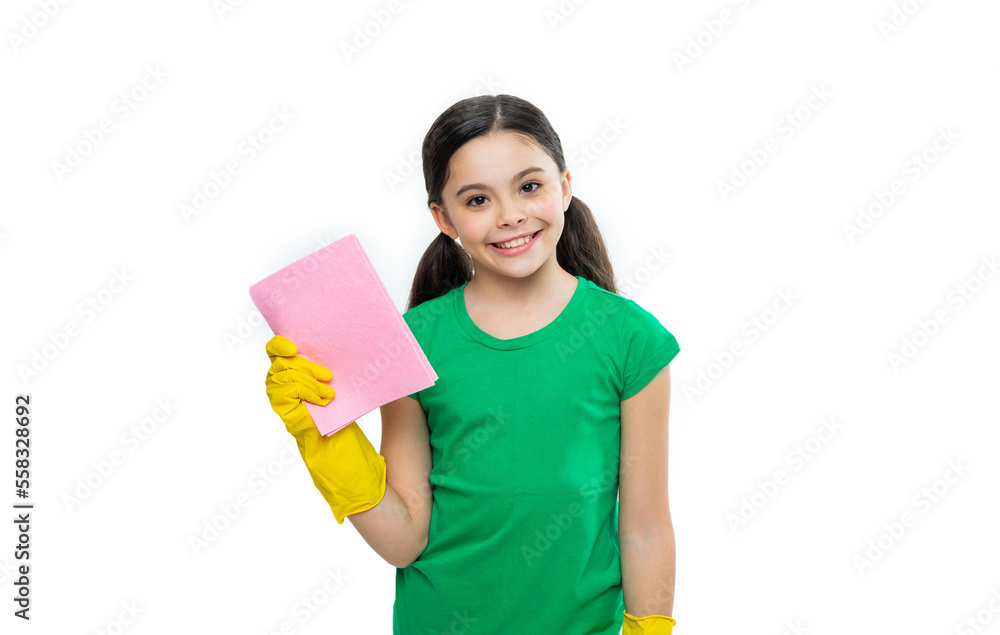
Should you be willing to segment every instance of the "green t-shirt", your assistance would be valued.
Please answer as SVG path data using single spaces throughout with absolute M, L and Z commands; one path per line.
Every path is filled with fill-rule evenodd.
M 418 399 L 427 415 L 432 456 L 433 501 L 427 549 L 409 567 L 397 569 L 393 635 L 439 635 L 443 633 L 517 633 L 525 635 L 618 635 L 624 611 L 618 538 L 618 476 L 620 445 L 620 401 L 638 393 L 680 350 L 675 337 L 652 315 L 632 300 L 607 291 L 578 275 L 579 285 L 567 306 L 551 323 L 530 334 L 502 341 L 479 329 L 465 310 L 464 285 L 406 311 L 404 318 L 439 377 L 433 386 L 409 396 Z

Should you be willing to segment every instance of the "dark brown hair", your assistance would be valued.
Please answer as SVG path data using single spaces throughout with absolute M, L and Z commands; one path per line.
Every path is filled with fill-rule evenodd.
M 559 137 L 542 111 L 527 101 L 511 95 L 502 94 L 471 97 L 457 102 L 444 111 L 434 122 L 423 140 L 422 159 L 428 208 L 433 201 L 441 206 L 442 189 L 447 179 L 449 163 L 453 154 L 469 140 L 501 130 L 512 131 L 530 139 L 548 153 L 561 174 L 566 165 Z M 564 229 L 556 248 L 557 263 L 571 275 L 578 275 L 613 293 L 617 293 L 613 270 L 603 238 L 591 211 L 579 198 L 573 196 L 564 217 Z M 456 240 L 442 232 L 431 243 L 419 261 L 409 295 L 407 310 L 472 280 L 472 258 Z

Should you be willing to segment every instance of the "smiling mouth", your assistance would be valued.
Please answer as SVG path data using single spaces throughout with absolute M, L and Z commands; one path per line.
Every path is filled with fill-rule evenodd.
M 529 236 L 528 241 L 519 245 L 515 247 L 506 248 L 502 247 L 499 243 L 488 243 L 498 249 L 517 249 L 518 247 L 522 247 L 526 245 L 535 239 L 541 230 L 538 230 Z M 509 240 L 504 242 L 510 242 Z

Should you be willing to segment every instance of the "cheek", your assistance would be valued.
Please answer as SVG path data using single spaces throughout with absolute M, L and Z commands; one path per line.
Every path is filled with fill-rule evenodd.
M 561 222 L 563 211 L 561 197 L 551 197 L 543 199 L 539 199 L 535 201 L 532 207 L 532 212 L 550 224 L 556 224 Z
M 490 225 L 488 219 L 485 215 L 481 215 L 470 220 L 465 227 L 467 235 L 474 237 L 478 240 L 485 237 L 490 231 Z

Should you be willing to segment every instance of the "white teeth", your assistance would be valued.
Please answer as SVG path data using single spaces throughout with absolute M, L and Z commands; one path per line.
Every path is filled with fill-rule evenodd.
M 533 234 L 505 243 L 493 243 L 504 249 L 511 248 L 522 245 L 528 242 L 532 239 Z

